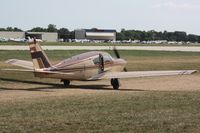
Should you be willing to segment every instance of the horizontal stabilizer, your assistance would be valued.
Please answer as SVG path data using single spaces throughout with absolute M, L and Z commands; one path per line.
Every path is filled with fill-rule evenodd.
M 12 71 L 25 72 L 34 72 L 34 70 L 28 69 L 2 69 L 0 70 L 7 71 Z
M 66 73 L 55 71 L 47 71 L 39 70 L 35 70 L 31 69 L 33 70 L 29 69 L 0 69 L 3 71 L 12 71 L 25 72 L 39 73 L 48 74 L 54 74 L 67 75 L 72 75 L 75 73 Z
M 10 59 L 6 61 L 6 63 L 11 64 L 13 65 L 22 67 L 28 69 L 33 69 L 33 63 L 30 61 L 21 60 L 15 59 Z

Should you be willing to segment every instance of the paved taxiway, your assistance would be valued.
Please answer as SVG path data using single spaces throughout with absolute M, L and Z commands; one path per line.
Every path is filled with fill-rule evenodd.
M 196 52 L 200 52 L 200 47 L 196 46 L 164 46 L 117 46 L 115 47 L 119 50 L 141 50 L 158 51 L 175 51 Z M 112 50 L 113 48 L 113 46 L 43 46 L 41 47 L 45 50 Z M 29 47 L 27 46 L 6 46 L 2 45 L 1 47 L 0 45 L 0 50 L 29 50 Z

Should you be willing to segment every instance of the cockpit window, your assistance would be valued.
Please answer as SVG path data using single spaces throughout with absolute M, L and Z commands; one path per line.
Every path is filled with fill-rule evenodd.
M 104 64 L 109 63 L 111 63 L 113 59 L 112 58 L 110 55 L 104 54 L 103 56 Z M 98 65 L 100 63 L 99 58 L 99 56 L 95 58 L 94 57 L 93 61 L 95 65 Z
M 104 57 L 103 55 L 104 61 L 104 63 L 108 63 L 112 62 L 112 59 L 110 55 L 105 55 Z
M 95 57 L 97 58 L 93 59 L 94 64 L 97 65 L 99 64 L 99 57 Z

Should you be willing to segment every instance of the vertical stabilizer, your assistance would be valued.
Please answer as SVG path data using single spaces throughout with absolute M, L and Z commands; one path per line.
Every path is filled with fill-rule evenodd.
M 30 43 L 29 44 L 31 55 L 33 61 L 34 69 L 39 69 L 51 67 L 51 64 L 47 56 L 43 50 L 42 49 L 40 45 L 36 40 L 35 38 L 34 41 Z

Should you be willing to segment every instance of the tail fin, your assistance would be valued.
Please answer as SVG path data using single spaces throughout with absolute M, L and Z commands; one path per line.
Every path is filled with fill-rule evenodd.
M 34 69 L 39 69 L 51 67 L 51 64 L 47 56 L 43 50 L 42 49 L 39 43 L 36 42 L 36 39 L 34 39 L 34 42 L 30 43 L 29 44 L 31 55 L 33 61 Z

